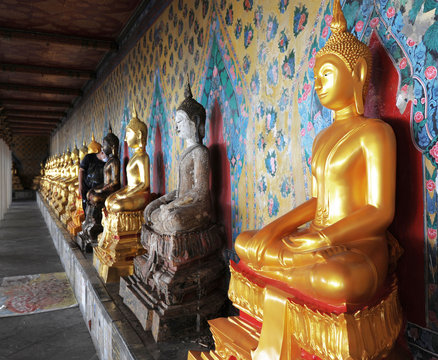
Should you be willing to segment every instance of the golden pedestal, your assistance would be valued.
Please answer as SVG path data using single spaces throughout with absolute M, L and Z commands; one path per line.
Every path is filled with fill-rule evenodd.
M 67 222 L 67 228 L 70 234 L 74 236 L 76 236 L 82 229 L 82 223 L 85 219 L 85 215 L 84 211 L 82 207 L 82 200 L 78 197 L 76 201 L 76 209 L 75 211 L 72 215 L 71 220 Z
M 208 321 L 215 341 L 216 349 L 208 353 L 190 352 L 187 359 L 222 360 L 235 359 L 240 360 L 263 359 L 263 355 L 258 348 L 269 337 L 269 344 L 276 341 L 281 350 L 280 360 L 312 359 L 361 360 L 381 360 L 389 355 L 399 335 L 402 325 L 402 310 L 398 300 L 396 277 L 391 278 L 386 287 L 386 291 L 374 300 L 371 305 L 349 309 L 340 306 L 334 307 L 328 304 L 309 302 L 296 291 L 281 285 L 277 282 L 261 277 L 242 264 L 237 265 L 232 263 L 230 267 L 231 277 L 228 295 L 234 306 L 241 311 L 240 317 L 220 318 Z M 264 310 L 265 304 L 273 298 L 272 291 L 284 296 L 284 308 L 280 304 L 267 307 L 267 314 Z M 276 318 L 283 319 L 284 323 L 272 322 Z M 269 351 L 264 354 L 266 359 L 270 358 Z
M 119 282 L 121 276 L 128 276 L 133 274 L 134 270 L 133 260 L 136 256 L 144 254 L 145 250 L 140 243 L 140 237 L 141 227 L 144 222 L 143 211 L 108 213 L 103 209 L 102 224 L 105 230 L 98 237 L 98 246 L 94 248 L 93 264 L 101 277 L 105 283 L 112 282 Z

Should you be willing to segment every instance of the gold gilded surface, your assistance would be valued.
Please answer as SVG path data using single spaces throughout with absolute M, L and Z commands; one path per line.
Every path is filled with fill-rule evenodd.
M 216 346 L 215 353 L 222 359 L 227 359 L 231 356 L 241 359 L 300 359 L 299 353 L 301 349 L 324 360 L 332 359 L 341 360 L 355 359 L 368 360 L 375 360 L 384 358 L 391 350 L 402 326 L 402 312 L 397 295 L 397 285 L 395 280 L 391 283 L 389 294 L 373 307 L 366 307 L 356 312 L 339 314 L 316 311 L 294 300 L 277 289 L 268 286 L 264 287 L 255 284 L 238 271 L 231 268 L 231 276 L 229 296 L 235 307 L 264 323 L 262 330 L 266 332 L 265 340 L 269 341 L 269 345 L 262 347 L 265 353 L 258 353 L 254 350 L 259 349 L 260 331 L 237 317 L 223 318 L 216 319 L 209 322 Z M 281 352 L 276 353 L 274 343 L 281 339 Z M 276 316 L 284 316 L 284 322 L 280 321 L 283 326 L 279 328 Z M 262 318 L 265 312 L 266 319 Z
M 131 120 L 127 126 L 125 140 L 130 148 L 134 148 L 135 152 L 129 161 L 126 170 L 128 185 L 109 196 L 106 200 L 105 205 L 108 212 L 133 211 L 143 211 L 149 201 L 150 172 L 149 157 L 145 151 L 145 147 L 147 138 L 147 125 L 138 119 L 136 112 L 134 108 Z
M 149 156 L 145 151 L 147 136 L 147 126 L 137 116 L 134 108 L 132 117 L 126 129 L 126 141 L 129 147 L 134 149 L 135 153 L 129 161 L 126 169 L 128 185 L 108 196 L 105 202 L 106 211 L 103 211 L 102 225 L 105 230 L 98 237 L 98 246 L 94 248 L 93 263 L 102 279 L 106 282 L 118 282 L 121 276 L 133 275 L 133 258 L 146 252 L 140 242 L 140 235 L 141 227 L 144 222 L 143 211 L 150 200 Z
M 391 272 L 399 254 L 397 242 L 386 232 L 394 217 L 396 146 L 394 134 L 390 126 L 378 119 L 364 118 L 364 102 L 371 71 L 371 56 L 369 48 L 346 31 L 346 23 L 339 0 L 334 0 L 332 34 L 325 47 L 317 54 L 314 68 L 315 90 L 322 105 L 334 112 L 334 123 L 318 134 L 313 143 L 311 168 L 312 172 L 312 193 L 311 199 L 259 230 L 242 232 L 236 239 L 235 249 L 242 262 L 255 275 L 248 277 L 232 268 L 229 297 L 237 308 L 263 323 L 260 338 L 255 347 L 240 349 L 241 337 L 231 330 L 235 328 L 227 318 L 211 325 L 217 349 L 209 355 L 225 358 L 232 355 L 239 359 L 266 360 L 299 359 L 301 349 L 322 359 L 357 359 L 366 360 L 381 359 L 389 354 L 399 334 L 402 323 L 402 312 L 397 296 L 396 280 Z M 380 303 L 374 303 L 378 293 L 382 294 Z M 358 309 L 353 314 L 346 309 Z M 394 279 L 390 286 L 387 279 Z
M 144 223 L 142 210 L 135 212 L 123 212 L 108 214 L 103 213 L 102 224 L 105 230 L 98 237 L 98 246 L 94 248 L 93 264 L 101 277 L 105 282 L 118 282 L 121 276 L 133 275 L 133 258 L 146 252 L 140 242 L 140 233 L 142 224 Z
M 335 0 L 331 42 L 321 55 L 316 57 L 316 63 L 314 68 L 316 93 L 324 106 L 334 111 L 334 123 L 318 134 L 313 144 L 311 169 L 313 179 L 311 199 L 259 230 L 242 232 L 236 240 L 236 251 L 242 261 L 260 274 L 283 282 L 309 296 L 334 305 L 362 303 L 371 299 L 384 282 L 388 272 L 388 252 L 387 229 L 394 217 L 396 147 L 394 133 L 389 125 L 378 119 L 371 119 L 363 117 L 363 102 L 366 83 L 371 69 L 367 61 L 369 50 L 365 45 L 352 45 L 345 41 L 343 33 L 345 29 L 345 21 L 339 2 Z M 355 63 L 351 71 L 339 53 Z M 300 228 L 310 221 L 310 227 Z

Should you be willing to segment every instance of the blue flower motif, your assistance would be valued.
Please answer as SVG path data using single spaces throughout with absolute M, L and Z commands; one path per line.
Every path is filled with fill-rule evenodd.
M 285 111 L 289 103 L 289 95 L 288 88 L 282 88 L 282 90 L 280 98 L 278 102 L 278 106 L 280 110 L 281 111 Z
M 272 40 L 276 35 L 278 27 L 278 21 L 276 17 L 272 15 L 271 14 L 268 18 L 267 27 L 266 37 L 268 42 Z
M 254 36 L 254 32 L 252 27 L 249 23 L 248 25 L 245 25 L 244 34 L 244 44 L 245 48 L 248 48 L 252 41 Z
M 268 195 L 268 213 L 269 217 L 273 217 L 277 215 L 279 211 L 279 202 L 277 196 L 270 193 Z
M 271 176 L 275 176 L 275 175 L 277 171 L 277 156 L 275 150 L 270 150 L 267 155 L 265 159 L 265 165 L 268 172 Z
M 287 198 L 291 192 L 292 190 L 292 188 L 291 183 L 289 179 L 285 177 L 281 185 L 280 192 L 283 198 Z
M 250 67 L 251 64 L 248 56 L 246 55 L 245 54 L 243 61 L 243 69 L 246 75 L 247 74 L 248 74 Z
M 285 30 L 282 30 L 280 33 L 280 38 L 278 43 L 278 47 L 281 53 L 283 53 L 287 50 L 289 42 L 289 38 L 288 40 L 286 33 L 285 35 Z
M 259 94 L 260 86 L 260 81 L 258 72 L 255 72 L 252 76 L 250 85 L 252 93 L 255 95 L 257 95 Z
M 263 11 L 262 6 L 258 6 L 256 11 L 254 13 L 254 24 L 256 27 L 256 28 L 260 27 L 262 19 L 263 19 Z
M 270 85 L 276 85 L 278 81 L 278 61 L 276 58 L 274 62 L 269 64 L 267 74 L 267 80 Z
M 232 25 L 233 21 L 233 10 L 232 3 L 227 10 L 226 12 L 225 21 L 228 26 Z
M 275 139 L 276 146 L 279 151 L 282 151 L 285 147 L 286 143 L 285 138 L 281 129 L 277 132 L 276 141 Z
M 278 7 L 280 11 L 280 13 L 284 13 L 286 10 L 289 4 L 289 0 L 280 0 L 279 3 Z
M 259 45 L 258 56 L 259 63 L 264 64 L 266 60 L 267 56 L 267 48 L 265 43 L 263 42 Z
M 238 19 L 236 24 L 235 31 L 235 35 L 236 39 L 239 39 L 242 31 L 242 23 L 240 19 Z
M 269 132 L 275 127 L 277 118 L 277 113 L 274 109 L 273 107 L 270 107 L 266 109 L 266 117 L 265 124 L 267 132 Z
M 266 192 L 267 188 L 267 184 L 265 176 L 262 175 L 258 181 L 257 184 L 257 188 L 260 193 L 263 194 Z
M 266 146 L 266 143 L 264 138 L 262 134 L 260 133 L 258 138 L 257 145 L 258 149 L 262 151 L 265 150 Z

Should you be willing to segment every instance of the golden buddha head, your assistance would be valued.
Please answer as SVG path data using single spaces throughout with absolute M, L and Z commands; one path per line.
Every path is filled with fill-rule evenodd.
M 84 139 L 83 144 L 79 151 L 79 160 L 82 161 L 82 160 L 85 156 L 86 155 L 88 154 L 88 146 L 87 148 L 86 144 Z
M 94 133 L 92 133 L 92 141 L 89 143 L 88 148 L 88 153 L 99 153 L 101 150 L 101 144 L 95 141 Z
M 75 143 L 75 146 L 71 153 L 71 158 L 73 163 L 74 163 L 78 162 L 79 158 L 79 150 L 76 145 Z
M 364 111 L 364 101 L 368 88 L 371 72 L 372 62 L 372 58 L 370 50 L 368 46 L 360 41 L 353 35 L 347 31 L 347 24 L 340 4 L 340 0 L 335 0 L 333 7 L 333 19 L 330 25 L 332 33 L 324 47 L 320 49 L 316 55 L 316 61 L 314 69 L 315 81 L 315 89 L 322 104 L 326 107 L 333 110 L 338 110 L 353 103 L 357 114 L 362 115 Z
M 205 130 L 206 112 L 204 107 L 194 99 L 191 90 L 189 79 L 187 79 L 186 87 L 184 93 L 185 98 L 182 102 L 177 109 L 177 123 L 179 117 L 178 112 L 184 112 L 188 119 L 195 125 L 196 131 L 195 139 L 197 143 L 201 143 L 205 135 Z M 178 126 L 177 129 L 178 132 Z
M 139 119 L 138 119 L 136 110 L 133 105 L 132 117 L 126 128 L 125 140 L 128 144 L 129 147 L 133 148 L 137 148 L 139 147 L 144 148 L 146 144 L 148 131 L 146 124 Z

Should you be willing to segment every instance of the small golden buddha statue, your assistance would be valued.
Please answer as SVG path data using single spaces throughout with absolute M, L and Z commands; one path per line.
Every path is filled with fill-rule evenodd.
M 127 126 L 125 140 L 130 148 L 135 149 L 135 153 L 129 161 L 126 168 L 128 185 L 107 197 L 102 222 L 105 231 L 98 236 L 98 246 L 94 248 L 93 263 L 102 278 L 105 282 L 118 282 L 121 276 L 133 275 L 133 258 L 145 252 L 139 241 L 141 227 L 144 222 L 143 211 L 150 200 L 149 156 L 145 151 L 145 147 L 147 139 L 147 125 L 138 119 L 135 109 L 133 109 L 132 118 Z M 124 243 L 119 243 L 122 238 Z
M 91 141 L 88 146 L 88 154 L 97 153 L 95 154 L 100 153 L 101 149 L 101 144 L 97 143 L 95 139 L 94 133 L 92 133 L 92 137 Z
M 78 163 L 77 170 L 77 181 L 75 184 L 76 199 L 75 202 L 75 209 L 72 214 L 71 219 L 67 221 L 67 229 L 71 235 L 76 236 L 82 228 L 82 223 L 85 219 L 85 213 L 83 208 L 82 201 L 81 193 L 79 190 L 79 165 Z M 88 148 L 84 139 L 82 147 L 79 149 L 79 164 L 80 163 L 88 153 Z
M 128 163 L 126 168 L 127 178 L 127 185 L 118 191 L 109 196 L 106 200 L 105 205 L 108 212 L 135 211 L 143 210 L 149 202 L 149 189 L 150 183 L 149 166 L 149 157 L 145 150 L 147 138 L 147 129 L 146 124 L 141 121 L 137 118 L 137 114 L 134 108 L 132 118 L 127 126 L 125 140 L 129 147 L 135 149 L 135 153 Z
M 71 153 L 71 157 L 72 163 L 70 170 L 71 175 L 69 181 L 67 185 L 67 203 L 65 207 L 65 211 L 62 213 L 60 218 L 62 222 L 66 227 L 76 209 L 76 195 L 77 195 L 76 191 L 78 187 L 79 162 L 80 153 L 75 143 L 75 146 Z
M 396 142 L 392 128 L 381 120 L 364 118 L 364 101 L 370 77 L 371 55 L 369 48 L 346 30 L 346 23 L 339 0 L 335 0 L 331 25 L 332 35 L 325 45 L 317 54 L 314 68 L 315 90 L 322 105 L 334 111 L 334 122 L 315 137 L 312 152 L 312 198 L 256 232 L 246 231 L 237 236 L 235 248 L 241 262 L 231 268 L 232 276 L 228 293 L 235 306 L 263 323 L 260 332 L 245 344 L 250 359 L 298 359 L 301 349 L 322 359 L 381 359 L 388 355 L 401 329 L 402 319 L 395 279 L 388 281 L 389 262 L 396 262 L 397 243 L 386 231 L 394 217 L 395 197 Z M 211 324 L 218 352 L 226 353 L 222 346 L 226 332 L 239 327 L 227 319 L 216 319 Z M 236 346 L 227 347 L 235 357 Z M 229 344 L 236 343 L 244 339 L 231 339 Z

